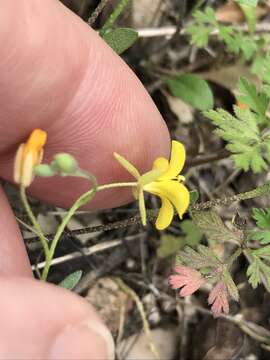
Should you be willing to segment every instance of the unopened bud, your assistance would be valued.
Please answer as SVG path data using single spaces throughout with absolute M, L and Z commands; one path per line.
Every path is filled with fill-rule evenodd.
M 43 177 L 50 177 L 55 175 L 56 173 L 50 166 L 50 165 L 45 164 L 41 164 L 36 166 L 35 165 L 34 171 L 35 175 Z
M 54 159 L 52 163 L 53 168 L 59 172 L 63 174 L 71 175 L 75 173 L 78 169 L 78 165 L 77 162 L 74 157 L 69 154 L 65 153 L 60 153 L 56 155 L 55 155 Z

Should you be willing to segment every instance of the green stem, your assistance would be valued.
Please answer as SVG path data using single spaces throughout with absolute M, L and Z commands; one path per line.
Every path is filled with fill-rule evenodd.
M 107 20 L 99 32 L 100 36 L 103 37 L 106 32 L 111 29 L 114 23 L 125 8 L 128 5 L 129 1 L 130 0 L 120 0 L 119 2 Z
M 125 183 L 118 183 L 102 185 L 90 190 L 82 195 L 79 199 L 77 199 L 68 212 L 64 217 L 58 228 L 56 233 L 51 243 L 48 256 L 46 258 L 46 263 L 42 273 L 42 280 L 45 281 L 47 279 L 53 257 L 59 240 L 66 226 L 71 218 L 78 209 L 83 205 L 90 201 L 94 196 L 98 192 L 103 190 L 108 189 L 119 187 L 128 187 L 137 186 L 137 182 L 129 182 Z
M 26 188 L 21 185 L 20 188 L 20 194 L 23 205 L 32 224 L 39 238 L 44 251 L 46 262 L 49 254 L 49 249 L 48 240 L 45 236 L 34 214 L 33 213 L 29 203 L 26 194 L 25 189 Z
M 250 191 L 249 191 L 242 193 L 237 194 L 230 197 L 227 197 L 204 202 L 205 203 L 199 203 L 192 206 L 191 206 L 189 210 L 204 210 L 220 205 L 229 205 L 234 202 L 237 201 L 247 200 L 265 195 L 270 194 L 270 181 L 269 181 L 264 184 Z

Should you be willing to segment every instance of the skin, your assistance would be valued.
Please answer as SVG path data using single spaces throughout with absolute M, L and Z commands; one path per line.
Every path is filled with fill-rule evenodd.
M 77 158 L 81 167 L 94 173 L 100 183 L 132 180 L 112 157 L 113 151 L 117 151 L 134 163 L 141 172 L 149 170 L 154 159 L 159 156 L 168 156 L 170 143 L 167 128 L 152 101 L 137 78 L 122 60 L 100 39 L 98 35 L 57 0 L 5 0 L 1 3 L 0 22 L 0 42 L 1 46 L 0 69 L 0 177 L 12 181 L 13 158 L 18 145 L 25 140 L 35 127 L 48 131 L 48 142 L 45 149 L 45 162 L 50 161 L 54 153 L 69 152 Z M 0 188 L 0 284 L 1 292 L 0 321 L 0 358 L 24 358 L 43 359 L 52 358 L 105 359 L 109 357 L 106 345 L 110 340 L 105 328 L 95 312 L 83 299 L 63 289 L 33 279 L 29 263 L 19 230 L 3 191 Z M 42 200 L 61 206 L 69 206 L 89 185 L 81 179 L 64 178 L 36 179 L 28 192 Z M 130 190 L 121 190 L 100 193 L 90 206 L 97 209 L 117 206 L 131 200 Z

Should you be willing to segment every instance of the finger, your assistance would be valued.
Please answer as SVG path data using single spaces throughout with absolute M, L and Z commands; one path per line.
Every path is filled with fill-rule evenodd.
M 15 149 L 21 141 L 25 140 L 31 130 L 38 127 L 47 130 L 49 135 L 44 158 L 49 161 L 54 153 L 61 151 L 69 152 L 79 159 L 80 166 L 96 174 L 99 183 L 122 181 L 129 179 L 126 173 L 112 157 L 114 150 L 131 160 L 143 173 L 151 167 L 153 159 L 159 156 L 168 155 L 169 147 L 169 138 L 167 128 L 152 101 L 134 74 L 126 65 L 103 41 L 95 32 L 56 0 L 23 0 L 19 1 L 3 1 L 0 17 L 0 38 L 1 44 L 0 77 L 1 81 L 0 94 L 0 140 L 1 166 L 0 175 L 7 179 L 12 179 L 12 162 Z M 87 182 L 76 179 L 55 179 L 37 180 L 32 187 L 32 193 L 44 200 L 52 201 L 60 205 L 67 205 L 89 187 Z M 130 199 L 130 192 L 120 190 L 102 194 L 94 206 L 109 207 L 117 205 Z M 14 13 L 20 14 L 16 22 L 12 21 Z
M 11 209 L 8 203 L 3 191 L 0 186 L 0 207 L 1 211 L 0 222 L 0 252 L 1 256 L 0 267 L 0 275 L 28 276 L 32 276 L 31 268 L 23 242 L 20 234 L 19 229 Z
M 33 279 L 13 278 L 0 278 L 1 298 L 0 316 L 1 320 L 0 335 L 0 359 L 7 359 L 77 359 L 100 360 L 113 359 L 114 351 L 113 340 L 108 330 L 103 324 L 92 307 L 82 299 L 68 291 L 46 283 L 39 282 Z

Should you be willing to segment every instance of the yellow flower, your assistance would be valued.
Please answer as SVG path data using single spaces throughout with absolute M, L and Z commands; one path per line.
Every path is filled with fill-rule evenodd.
M 33 179 L 34 175 L 34 167 L 40 164 L 42 160 L 43 154 L 43 148 L 46 142 L 47 137 L 47 133 L 44 131 L 39 129 L 35 129 L 30 135 L 26 143 L 21 144 L 18 149 L 15 157 L 14 168 L 14 181 L 24 187 L 28 187 L 31 183 Z
M 182 184 L 184 177 L 179 174 L 183 168 L 185 161 L 185 148 L 179 141 L 172 141 L 172 145 L 170 161 L 163 157 L 158 158 L 154 161 L 152 170 L 141 176 L 138 170 L 129 162 L 117 153 L 114 153 L 115 158 L 120 162 L 122 166 L 134 176 L 137 180 L 137 186 L 133 192 L 134 196 L 139 199 L 139 206 L 143 225 L 146 225 L 146 213 L 144 199 L 144 191 L 145 191 L 160 197 L 161 201 L 161 207 L 155 225 L 158 230 L 162 230 L 169 226 L 174 216 L 174 208 L 175 208 L 181 220 L 183 215 L 186 211 L 189 205 L 190 197 L 188 189 Z

